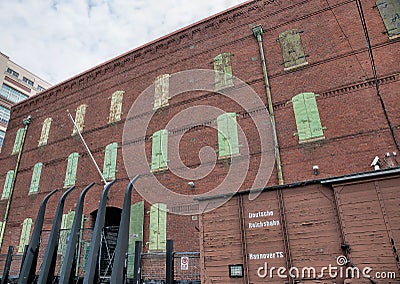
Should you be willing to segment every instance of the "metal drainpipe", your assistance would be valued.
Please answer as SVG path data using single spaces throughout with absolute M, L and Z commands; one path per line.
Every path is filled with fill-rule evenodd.
M 269 83 L 267 70 L 262 42 L 262 38 L 263 30 L 261 25 L 252 28 L 253 34 L 256 38 L 258 42 L 262 66 L 264 80 L 266 92 L 268 107 L 270 118 L 272 124 L 274 144 L 274 150 L 277 167 L 278 182 L 280 186 L 284 184 L 284 182 L 282 170 L 281 163 L 279 146 L 276 129 L 275 118 L 273 108 Z
M 22 154 L 22 152 L 25 141 L 26 134 L 31 121 L 31 117 L 30 115 L 25 119 L 24 118 L 23 123 L 25 126 L 24 133 L 22 139 L 22 143 L 21 143 L 18 155 L 17 161 L 14 172 L 10 193 L 7 204 L 4 218 L 3 223 L 0 234 L 0 250 L 2 247 L 5 229 L 7 224 L 10 208 L 11 203 L 15 184 L 18 171 Z

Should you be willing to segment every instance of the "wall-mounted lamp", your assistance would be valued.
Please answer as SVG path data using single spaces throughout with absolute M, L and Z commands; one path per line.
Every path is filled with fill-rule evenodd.
M 318 175 L 319 173 L 319 166 L 318 165 L 314 165 L 313 168 L 314 175 Z
M 190 188 L 190 189 L 194 189 L 195 187 L 195 186 L 194 182 L 190 181 L 189 183 L 188 181 L 188 184 Z
M 240 278 L 244 277 L 243 272 L 244 271 L 243 266 L 242 264 L 235 264 L 233 265 L 229 265 L 229 277 L 232 278 Z

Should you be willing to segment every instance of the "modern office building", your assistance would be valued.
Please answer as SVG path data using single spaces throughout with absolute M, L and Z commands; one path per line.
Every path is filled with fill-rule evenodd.
M 17 103 L 49 88 L 52 85 L 10 60 L 8 56 L 0 52 L 0 83 L 1 87 L 0 92 L 0 152 L 2 146 L 10 116 L 10 112 L 11 106 Z

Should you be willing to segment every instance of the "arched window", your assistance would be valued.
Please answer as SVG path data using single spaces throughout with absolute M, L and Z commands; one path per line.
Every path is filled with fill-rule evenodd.
M 38 163 L 34 165 L 31 182 L 30 187 L 29 194 L 38 192 L 39 188 L 41 173 L 43 165 L 42 163 Z
M 46 118 L 43 123 L 42 130 L 38 146 L 41 146 L 46 145 L 48 140 L 50 128 L 52 122 L 52 118 Z
M 123 96 L 125 92 L 123 91 L 118 91 L 114 92 L 111 98 L 111 102 L 109 119 L 109 123 L 111 123 L 116 122 L 121 120 L 122 110 L 122 106 Z
M 69 158 L 68 156 L 68 161 L 66 170 L 66 174 L 64 182 L 64 187 L 69 187 L 75 185 L 76 178 L 76 174 L 78 165 L 79 154 L 75 152 L 75 153 L 70 154 Z
M 118 143 L 115 142 L 110 144 L 106 146 L 105 151 L 104 162 L 103 171 L 103 175 L 106 180 L 110 180 L 115 179 L 116 175 L 117 154 L 118 150 Z
M 168 148 L 168 130 L 164 129 L 163 129 L 154 133 L 152 137 L 152 163 L 151 167 L 152 171 L 162 170 L 167 168 Z
M 308 64 L 306 58 L 303 48 L 299 30 L 294 29 L 283 32 L 279 36 L 279 40 L 282 52 L 283 62 L 285 70 L 289 70 L 298 67 Z

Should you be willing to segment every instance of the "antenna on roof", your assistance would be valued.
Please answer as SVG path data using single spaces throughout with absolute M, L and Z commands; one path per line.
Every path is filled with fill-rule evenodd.
M 99 168 L 92 154 L 83 137 L 79 129 L 69 111 L 68 109 L 67 112 L 70 119 L 74 125 L 75 128 L 84 146 L 92 160 L 101 178 L 105 185 L 107 184 L 107 182 Z

